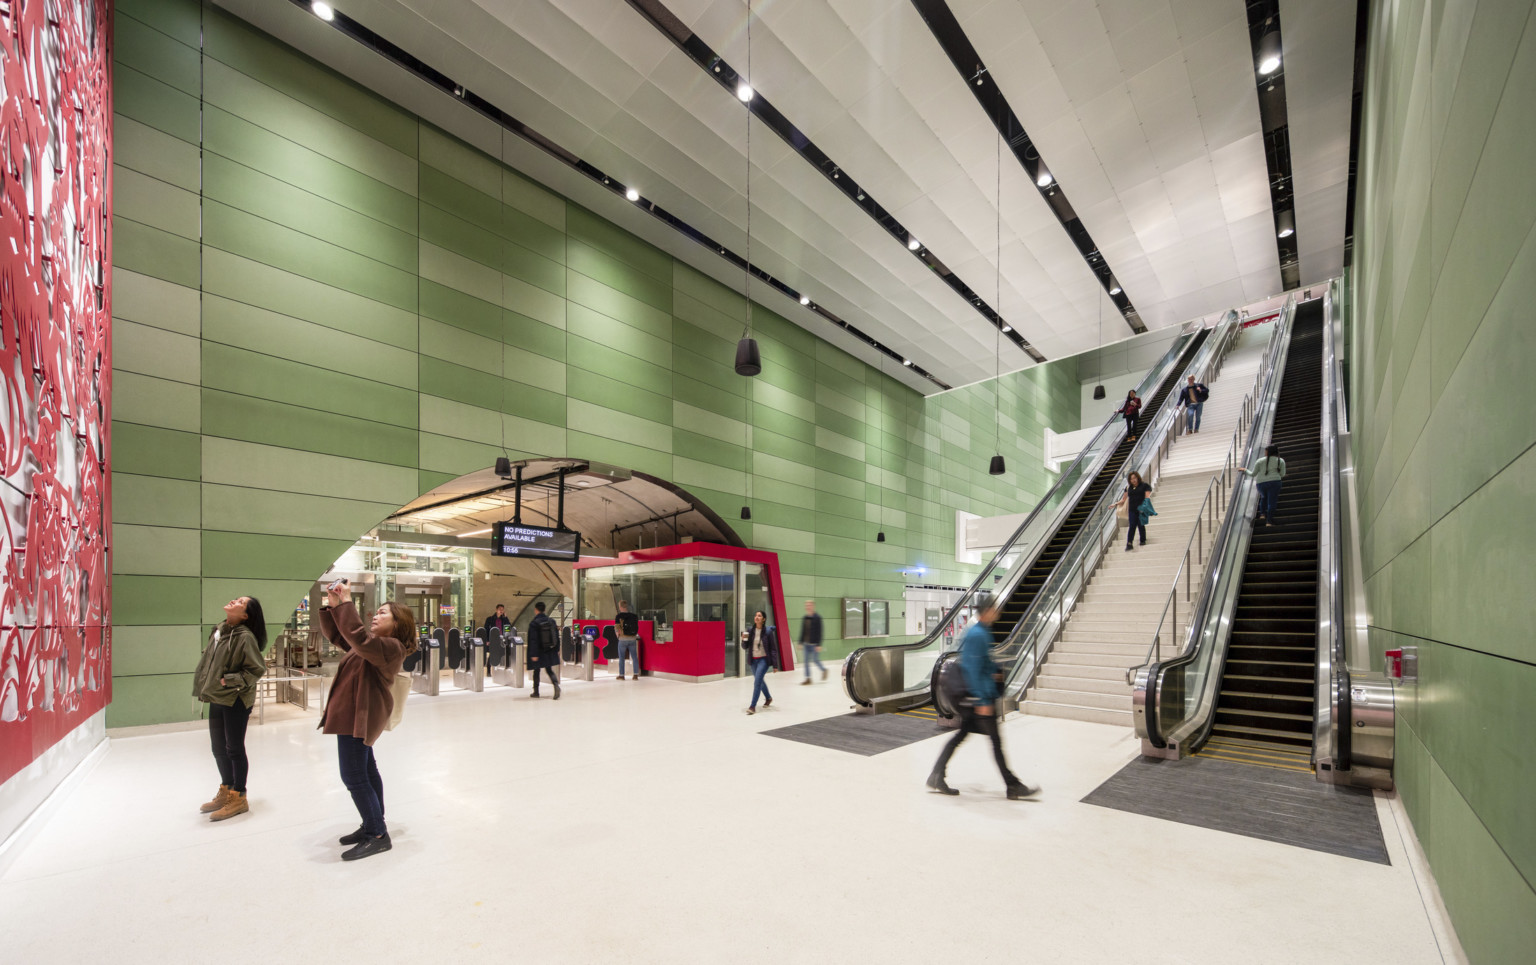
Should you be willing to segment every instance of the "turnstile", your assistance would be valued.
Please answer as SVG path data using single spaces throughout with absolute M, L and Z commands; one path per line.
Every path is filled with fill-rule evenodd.
M 440 628 L 433 631 L 431 636 L 422 641 L 423 646 L 418 651 L 419 658 L 412 670 L 412 691 L 436 697 L 440 691 L 443 651 L 445 639 L 444 631 Z
M 456 688 L 476 692 L 483 692 L 486 674 L 486 650 L 484 641 L 477 635 L 469 638 L 460 649 L 460 661 L 453 666 L 453 681 Z M 456 627 L 450 634 L 458 634 Z
M 521 689 L 525 682 L 525 662 L 523 658 L 524 644 L 515 628 L 511 628 L 505 636 L 496 628 L 491 629 L 492 651 L 495 655 L 491 667 L 491 677 L 494 684 Z

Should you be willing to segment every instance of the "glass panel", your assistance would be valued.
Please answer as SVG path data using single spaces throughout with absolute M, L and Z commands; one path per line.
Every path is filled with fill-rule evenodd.
M 889 605 L 887 601 L 868 601 L 867 607 L 868 619 L 868 632 L 870 636 L 889 636 Z
M 694 582 L 694 621 L 721 621 L 726 625 L 722 643 L 725 655 L 724 670 L 725 676 L 739 676 L 740 670 L 738 639 L 741 623 L 736 608 L 735 564 L 725 561 L 698 559 Z
M 865 609 L 863 600 L 845 598 L 842 605 L 843 611 L 843 636 L 847 638 L 867 636 L 866 630 Z

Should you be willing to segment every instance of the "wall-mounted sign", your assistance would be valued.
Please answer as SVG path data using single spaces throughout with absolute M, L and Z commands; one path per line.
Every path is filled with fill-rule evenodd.
M 453 616 L 456 612 L 456 605 L 440 605 L 439 609 L 442 616 Z
M 503 522 L 493 523 L 492 542 L 492 554 L 497 556 L 552 560 L 573 563 L 579 561 L 580 533 Z

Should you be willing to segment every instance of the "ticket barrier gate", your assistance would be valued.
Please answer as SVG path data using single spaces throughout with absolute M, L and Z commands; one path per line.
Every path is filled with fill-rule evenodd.
M 589 626 L 583 629 L 579 635 L 580 647 L 579 678 L 585 681 L 592 681 L 594 677 L 596 642 L 598 636 L 597 627 Z
M 440 628 L 433 631 L 431 636 L 423 639 L 417 655 L 419 658 L 412 670 L 412 691 L 436 697 L 440 691 L 442 660 L 446 638 L 443 630 Z
M 514 627 L 506 635 L 502 635 L 499 629 L 492 628 L 493 651 L 496 655 L 491 666 L 491 677 L 494 684 L 521 689 L 525 683 L 524 643 Z
M 483 692 L 486 678 L 486 645 L 478 634 L 466 639 L 459 651 L 461 655 L 458 663 L 453 665 L 453 680 L 456 688 L 476 692 Z M 450 631 L 450 636 L 457 635 L 460 631 L 456 628 Z

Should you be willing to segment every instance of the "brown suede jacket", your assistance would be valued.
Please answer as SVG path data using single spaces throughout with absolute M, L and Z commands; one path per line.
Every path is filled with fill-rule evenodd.
M 325 607 L 320 610 L 321 630 L 328 640 L 346 652 L 338 668 L 320 724 L 324 734 L 348 735 L 363 739 L 366 745 L 372 746 L 384 730 L 393 709 L 392 682 L 400 671 L 406 654 L 405 646 L 396 638 L 374 636 L 366 631 L 354 604 L 348 601 L 336 607 Z

